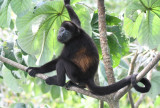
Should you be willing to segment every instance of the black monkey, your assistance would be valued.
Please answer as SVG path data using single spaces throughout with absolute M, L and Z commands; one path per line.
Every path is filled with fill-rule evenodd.
M 70 86 L 72 85 L 85 88 L 86 86 L 93 94 L 104 95 L 109 94 L 115 92 L 120 89 L 132 83 L 133 86 L 137 91 L 142 92 L 148 92 L 151 86 L 149 81 L 145 78 L 142 78 L 141 82 L 146 86 L 144 87 L 139 87 L 137 84 L 136 79 L 136 75 L 132 75 L 125 78 L 114 84 L 108 86 L 102 87 L 95 85 L 94 80 L 94 76 L 97 70 L 99 62 L 99 57 L 97 49 L 94 43 L 88 34 L 81 28 L 81 24 L 79 19 L 78 17 L 70 5 L 70 0 L 64 0 L 65 7 L 66 7 L 70 17 L 71 21 L 64 21 L 62 24 L 57 37 L 58 41 L 64 44 L 64 47 L 59 57 L 47 63 L 40 67 L 29 67 L 27 70 L 31 76 L 36 77 L 34 76 L 38 73 L 46 73 L 55 70 L 57 71 L 57 75 L 46 79 L 46 83 L 50 85 L 54 85 L 63 86 L 65 85 L 65 79 L 66 81 L 65 74 L 69 77 L 71 81 L 68 82 L 67 85 Z

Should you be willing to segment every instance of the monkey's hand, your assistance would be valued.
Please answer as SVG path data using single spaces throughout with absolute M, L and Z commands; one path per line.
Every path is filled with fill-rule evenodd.
M 65 5 L 70 5 L 70 0 L 64 0 Z
M 28 69 L 27 67 L 26 73 L 27 71 L 29 75 L 33 77 L 35 77 L 36 74 L 41 72 L 38 72 L 41 70 L 37 67 L 29 67 Z
M 64 88 L 65 87 L 68 91 L 70 87 L 75 86 L 75 87 L 83 89 L 86 88 L 84 85 L 78 85 L 72 82 L 73 81 L 69 81 L 65 84 Z
M 72 81 L 68 81 L 65 85 L 65 87 L 68 91 L 71 86 L 75 86 L 75 85 Z

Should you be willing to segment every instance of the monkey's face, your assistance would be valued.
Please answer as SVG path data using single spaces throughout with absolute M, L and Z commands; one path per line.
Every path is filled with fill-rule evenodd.
M 59 42 L 64 43 L 68 42 L 72 37 L 72 33 L 64 27 L 61 27 L 59 30 L 58 37 L 57 38 Z
M 64 21 L 66 22 L 63 22 L 59 30 L 57 40 L 58 38 L 58 41 L 62 43 L 66 43 L 70 41 L 72 39 L 77 35 L 77 31 L 76 33 L 77 29 L 77 28 L 72 22 L 68 21 Z

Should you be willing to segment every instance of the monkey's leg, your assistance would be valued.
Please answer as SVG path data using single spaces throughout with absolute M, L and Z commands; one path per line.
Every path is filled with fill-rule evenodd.
M 49 85 L 53 85 L 64 86 L 65 84 L 65 79 L 66 81 L 65 75 L 65 71 L 66 73 L 64 66 L 64 64 L 62 60 L 59 60 L 56 65 L 56 67 L 57 75 L 52 77 L 50 77 L 46 79 L 46 83 Z

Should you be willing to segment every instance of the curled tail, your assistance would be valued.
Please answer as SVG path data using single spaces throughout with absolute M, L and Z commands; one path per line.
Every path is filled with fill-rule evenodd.
M 137 75 L 132 75 L 130 76 L 129 76 L 113 84 L 106 86 L 103 87 L 99 86 L 96 85 L 93 79 L 88 81 L 87 84 L 87 88 L 93 93 L 99 95 L 106 95 L 112 93 L 113 93 L 126 86 L 132 83 L 133 87 L 138 91 L 142 93 L 148 92 L 150 89 L 151 85 L 148 79 L 144 78 L 143 78 L 139 81 L 145 85 L 145 87 L 141 87 L 137 85 L 136 78 Z
M 149 91 L 151 87 L 150 81 L 146 78 L 142 78 L 139 82 L 143 83 L 145 86 L 143 87 L 138 86 L 136 80 L 136 76 L 138 75 L 133 75 L 133 77 L 131 79 L 131 83 L 132 85 L 135 89 L 136 90 L 142 93 L 145 93 Z

